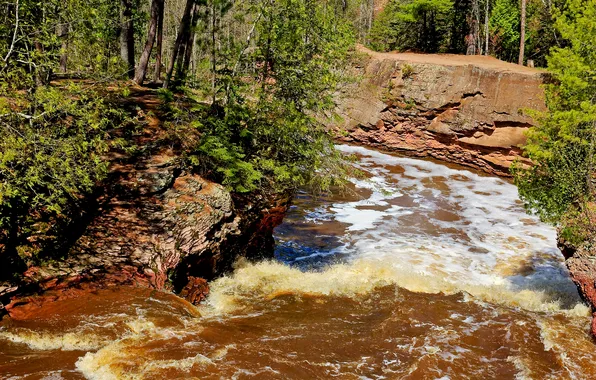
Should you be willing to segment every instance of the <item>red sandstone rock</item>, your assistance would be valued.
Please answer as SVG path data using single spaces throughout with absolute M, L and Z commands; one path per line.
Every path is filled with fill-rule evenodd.
M 337 133 L 341 140 L 363 144 L 386 150 L 398 151 L 421 157 L 431 157 L 472 167 L 497 175 L 509 176 L 509 168 L 516 158 L 529 165 L 528 160 L 521 157 L 521 147 L 526 141 L 525 132 L 533 123 L 532 119 L 523 112 L 527 109 L 545 110 L 541 71 L 519 67 L 490 58 L 477 59 L 447 56 L 404 54 L 380 54 L 361 49 L 372 55 L 363 66 L 362 74 L 365 79 L 359 84 L 346 91 L 341 98 L 337 111 L 342 116 L 343 122 L 332 127 L 345 131 Z M 405 79 L 402 74 L 402 67 L 406 64 L 413 68 L 413 73 Z
M 206 280 L 202 278 L 193 277 L 189 277 L 189 282 L 180 293 L 179 296 L 185 299 L 192 304 L 197 305 L 201 302 L 206 299 L 209 293 L 209 286 Z
M 131 190 L 128 198 L 122 195 L 122 190 L 104 207 L 105 211 L 93 220 L 82 237 L 77 241 L 66 258 L 43 267 L 30 267 L 23 275 L 23 284 L 8 291 L 0 291 L 0 301 L 7 305 L 4 311 L 16 319 L 28 318 L 35 310 L 64 298 L 80 297 L 98 289 L 114 286 L 130 286 L 170 291 L 177 286 L 168 280 L 172 273 L 178 282 L 195 278 L 196 274 L 209 279 L 230 268 L 237 257 L 254 255 L 260 257 L 273 249 L 272 230 L 283 220 L 290 198 L 253 194 L 249 197 L 235 199 L 224 187 L 195 175 L 183 175 L 172 181 L 163 181 L 173 170 L 165 165 L 164 176 L 138 173 L 132 177 L 142 177 L 145 189 L 140 193 Z M 194 289 L 186 292 L 193 303 L 200 302 L 208 292 L 208 286 L 198 287 L 196 280 Z M 119 185 L 136 189 L 138 185 L 127 176 Z

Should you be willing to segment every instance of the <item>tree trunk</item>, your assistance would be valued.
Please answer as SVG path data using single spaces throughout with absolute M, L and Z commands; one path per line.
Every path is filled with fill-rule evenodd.
M 481 54 L 482 44 L 480 37 L 480 19 L 479 0 L 472 0 L 472 38 L 474 47 L 472 55 Z
M 179 81 L 182 82 L 186 79 L 188 72 L 189 68 L 195 41 L 195 31 L 198 23 L 199 15 L 199 7 L 195 6 L 192 17 L 192 20 L 189 33 L 187 34 L 187 38 L 184 45 L 184 58 L 181 67 L 179 67 L 178 76 Z
M 184 12 L 181 20 L 180 25 L 179 31 L 175 42 L 171 57 L 166 74 L 163 87 L 166 88 L 169 86 L 177 59 L 179 54 L 181 45 L 187 34 L 189 32 L 191 19 L 191 13 L 194 4 L 194 0 L 187 0 Z
M 212 4 L 211 19 L 211 32 L 212 42 L 211 50 L 212 70 L 212 106 L 216 105 L 216 88 L 217 76 L 216 71 L 217 67 L 216 34 L 216 24 L 215 5 L 215 1 L 211 0 Z M 268 63 L 268 59 L 266 59 L 265 64 L 266 66 Z
M 525 40 L 526 18 L 526 0 L 521 0 L 521 18 L 520 47 L 519 58 L 518 62 L 520 66 L 524 64 L 525 46 Z
M 68 24 L 63 20 L 58 27 L 58 36 L 61 41 L 60 65 L 60 72 L 65 74 L 67 70 L 68 52 L 68 36 L 69 28 Z
M 132 0 L 121 0 L 121 16 L 120 51 L 122 60 L 127 63 L 127 67 L 128 69 L 127 74 L 129 78 L 133 78 L 135 69 L 135 55 L 134 32 L 134 26 L 132 14 L 133 12 L 133 7 Z
M 163 7 L 164 0 L 152 0 L 150 20 L 147 37 L 147 40 L 139 61 L 136 71 L 135 75 L 134 80 L 138 85 L 142 84 L 145 78 L 150 57 L 153 46 L 154 45 L 157 28 L 158 20 L 158 15 L 160 7 Z
M 154 77 L 153 79 L 156 83 L 160 81 L 161 77 L 162 53 L 163 47 L 162 49 L 163 43 L 163 33 L 164 11 L 164 0 L 160 4 L 160 8 L 158 11 L 158 20 L 157 31 L 156 44 L 157 42 L 156 51 L 156 64 L 154 73 Z
M 489 8 L 490 0 L 486 0 L 485 13 L 485 55 L 488 56 L 489 54 Z

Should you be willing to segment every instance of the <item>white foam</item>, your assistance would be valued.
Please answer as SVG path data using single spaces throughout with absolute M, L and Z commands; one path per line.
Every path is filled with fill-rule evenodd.
M 317 213 L 346 224 L 349 235 L 343 238 L 344 245 L 333 250 L 354 259 L 381 259 L 403 270 L 430 276 L 439 276 L 449 282 L 485 286 L 501 286 L 514 291 L 532 290 L 548 294 L 554 299 L 565 300 L 570 308 L 580 302 L 576 289 L 569 279 L 562 257 L 556 246 L 556 232 L 554 228 L 539 222 L 537 218 L 526 214 L 518 198 L 516 186 L 502 179 L 485 176 L 463 169 L 454 169 L 431 161 L 395 156 L 360 147 L 339 145 L 338 149 L 344 153 L 361 155 L 359 167 L 370 174 L 370 181 L 354 180 L 355 189 L 366 189 L 367 198 L 349 202 L 336 202 Z M 414 201 L 412 206 L 395 206 L 403 195 Z M 390 173 L 388 166 L 402 166 L 403 173 Z M 437 214 L 456 215 L 455 219 L 442 220 Z

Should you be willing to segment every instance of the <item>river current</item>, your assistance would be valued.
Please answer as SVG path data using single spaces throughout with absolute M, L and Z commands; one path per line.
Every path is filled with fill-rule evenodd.
M 315 197 L 299 193 L 283 224 L 276 229 L 276 259 L 258 263 L 238 262 L 234 272 L 213 282 L 207 303 L 197 308 L 171 295 L 144 289 L 124 288 L 103 290 L 84 298 L 51 303 L 39 319 L 18 322 L 6 319 L 0 323 L 0 378 L 9 379 L 393 379 L 596 379 L 596 347 L 589 335 L 589 310 L 580 300 L 555 243 L 555 230 L 526 214 L 511 182 L 440 163 L 391 155 L 364 148 L 341 145 L 341 152 L 358 155 L 356 164 L 368 178 L 355 180 L 347 193 Z

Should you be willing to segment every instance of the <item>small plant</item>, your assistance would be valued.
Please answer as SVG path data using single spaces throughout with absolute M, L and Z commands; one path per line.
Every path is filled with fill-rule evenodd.
M 410 110 L 415 108 L 416 106 L 416 104 L 414 100 L 412 99 L 408 99 L 406 100 L 405 101 L 405 107 L 403 107 L 407 110 Z
M 414 73 L 414 68 L 410 65 L 406 63 L 404 63 L 401 68 L 402 74 L 402 79 L 405 79 L 403 80 L 410 78 Z
M 163 88 L 159 88 L 157 92 L 158 97 L 161 102 L 165 104 L 170 103 L 174 101 L 174 96 L 173 92 L 168 89 Z

